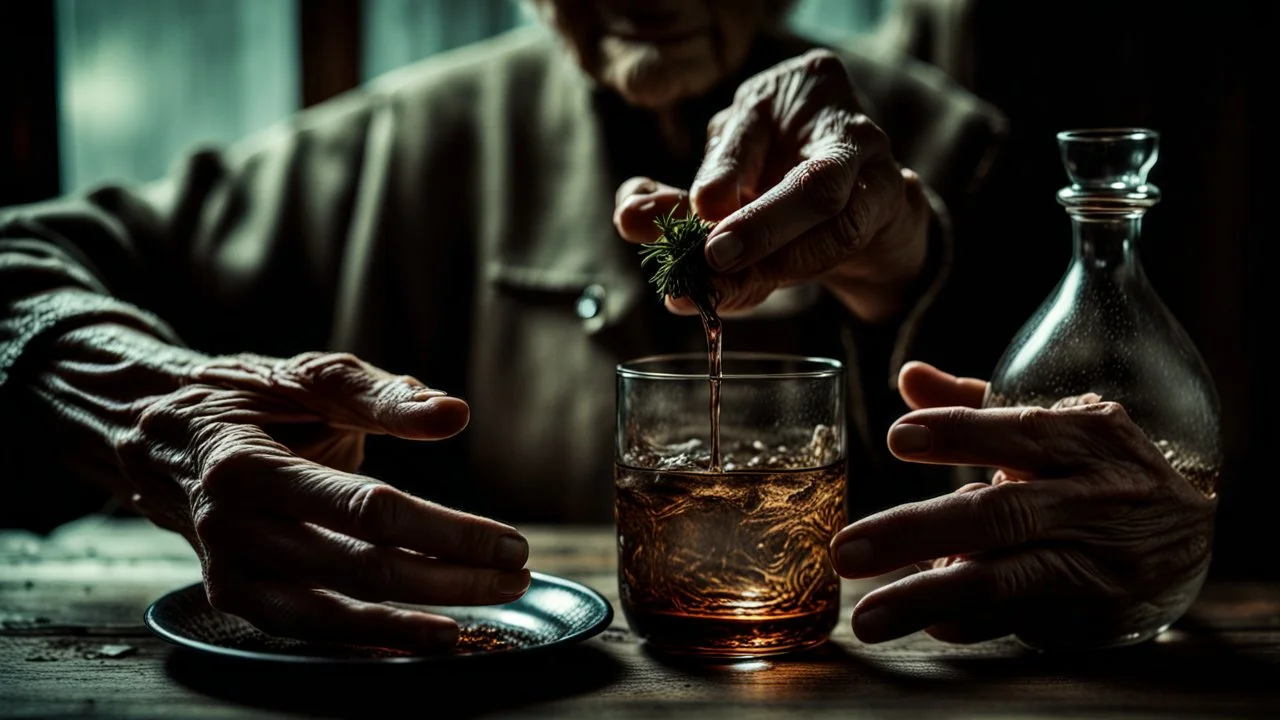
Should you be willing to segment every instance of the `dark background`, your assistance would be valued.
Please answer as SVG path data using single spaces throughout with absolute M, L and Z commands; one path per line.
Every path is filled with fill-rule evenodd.
M 1277 385 L 1269 375 L 1276 319 L 1275 271 L 1269 246 L 1275 243 L 1275 116 L 1277 3 L 1264 0 L 1180 4 L 1147 0 L 1077 0 L 1067 3 L 1020 2 L 1016 0 L 904 0 L 907 28 L 894 39 L 902 50 L 935 64 L 1010 116 L 1010 136 L 977 204 L 969 209 L 972 234 L 957 251 L 957 266 L 950 292 L 955 340 L 988 349 L 959 371 L 986 378 L 1006 343 L 1062 275 L 1071 254 L 1070 223 L 1054 195 L 1067 182 L 1054 137 L 1058 130 L 1143 125 L 1161 133 L 1160 156 L 1149 177 L 1164 197 L 1144 218 L 1140 255 L 1152 285 L 1195 342 L 1213 375 L 1222 403 L 1225 452 L 1215 569 L 1220 574 L 1278 577 L 1275 509 L 1280 498 L 1269 452 L 1276 437 Z
M 1273 238 L 1274 106 L 1276 4 L 1266 0 L 1184 4 L 1146 0 L 1081 1 L 1048 3 L 1019 0 L 903 0 L 900 28 L 888 42 L 949 72 L 955 79 L 1008 114 L 1012 133 L 976 204 L 954 210 L 976 230 L 959 249 L 951 288 L 953 341 L 989 349 L 973 355 L 972 365 L 951 370 L 985 378 L 1008 340 L 1061 276 L 1070 253 L 1069 223 L 1053 195 L 1066 182 L 1053 139 L 1056 131 L 1077 127 L 1146 126 L 1161 131 L 1161 155 L 1151 177 L 1165 198 L 1145 220 L 1141 255 L 1151 282 L 1203 353 L 1222 397 L 1227 460 L 1222 487 L 1216 574 L 1276 577 L 1280 572 L 1271 531 L 1278 493 L 1268 452 L 1275 435 L 1276 384 L 1268 377 L 1270 336 L 1276 329 L 1269 247 Z M 57 50 L 54 2 L 7 3 L 0 10 L 0 64 L 5 90 L 0 96 L 0 207 L 60 194 Z M 297 5 L 299 82 L 302 107 L 318 103 L 361 82 L 361 0 L 301 0 Z

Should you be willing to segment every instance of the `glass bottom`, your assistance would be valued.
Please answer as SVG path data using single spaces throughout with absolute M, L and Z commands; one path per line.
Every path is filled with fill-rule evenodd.
M 1046 634 L 1033 636 L 1021 635 L 1015 636 L 1019 643 L 1032 650 L 1052 652 L 1101 650 L 1138 645 L 1150 641 L 1170 628 L 1173 623 L 1168 623 L 1154 628 L 1120 634 L 1094 637 L 1072 633 L 1057 635 Z
M 815 648 L 828 640 L 838 621 L 839 607 L 834 607 L 816 612 L 782 616 L 715 616 L 646 611 L 624 607 L 624 613 L 632 630 L 655 652 L 687 659 L 702 658 L 713 660 L 747 659 L 795 653 Z

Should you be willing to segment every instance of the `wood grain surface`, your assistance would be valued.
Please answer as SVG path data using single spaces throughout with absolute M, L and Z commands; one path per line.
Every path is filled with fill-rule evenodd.
M 141 622 L 144 609 L 161 594 L 201 579 L 194 555 L 180 538 L 137 521 L 94 517 L 66 526 L 47 538 L 0 530 L 0 716 L 13 717 L 96 715 L 117 717 L 412 716 L 649 717 L 677 714 L 742 718 L 800 715 L 843 717 L 1280 717 L 1280 588 L 1266 584 L 1210 584 L 1185 620 L 1153 642 L 1138 647 L 1078 655 L 1037 654 L 1008 639 L 964 646 L 942 644 L 922 634 L 875 646 L 861 644 L 852 636 L 847 615 L 857 598 L 882 581 L 845 582 L 844 618 L 826 647 L 793 657 L 738 663 L 690 665 L 655 657 L 629 632 L 619 611 L 611 628 L 591 640 L 546 657 L 524 661 L 514 658 L 447 667 L 297 668 L 209 659 L 154 639 Z M 612 528 L 526 528 L 532 547 L 530 568 L 582 582 L 602 592 L 618 608 Z

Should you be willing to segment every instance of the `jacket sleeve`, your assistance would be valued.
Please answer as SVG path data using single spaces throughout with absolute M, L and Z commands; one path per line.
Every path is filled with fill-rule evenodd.
M 66 428 L 52 425 L 41 373 L 57 349 L 55 340 L 78 328 L 105 324 L 124 325 L 153 335 L 165 342 L 208 353 L 244 351 L 284 354 L 323 346 L 331 330 L 335 292 L 359 195 L 374 167 L 365 150 L 374 105 L 361 95 L 299 114 L 294 119 L 226 149 L 200 148 L 188 154 L 170 175 L 151 183 L 111 184 L 46 202 L 0 210 L 0 474 L 4 482 L 0 522 L 42 530 L 100 506 L 105 499 L 64 465 L 80 452 L 63 440 Z
M 364 98 L 355 97 L 309 112 L 225 150 L 201 148 L 190 153 L 172 174 L 149 184 L 111 184 L 48 202 L 0 210 L 0 413 L 9 387 L 50 336 L 80 325 L 106 322 L 127 324 L 153 333 L 165 340 L 212 352 L 242 350 L 257 335 L 269 337 L 272 323 L 286 321 L 307 340 L 323 343 L 330 316 L 329 308 L 365 158 L 364 148 L 371 110 Z

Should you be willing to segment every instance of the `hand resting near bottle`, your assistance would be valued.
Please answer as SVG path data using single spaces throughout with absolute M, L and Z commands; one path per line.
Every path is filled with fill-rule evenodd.
M 832 540 L 832 560 L 842 577 L 866 578 L 913 566 L 921 570 L 867 594 L 853 610 L 853 628 L 860 639 L 874 644 L 922 630 L 941 640 L 964 644 L 1013 634 L 1032 646 L 1046 648 L 1113 644 L 1119 639 L 1141 640 L 1180 617 L 1198 594 L 1210 561 L 1216 498 L 1207 498 L 1177 472 L 1119 405 L 1091 395 L 1064 399 L 1052 408 L 981 408 L 986 382 L 953 377 L 923 363 L 908 363 L 901 372 L 899 390 L 912 411 L 897 420 L 888 433 L 889 450 L 904 461 L 997 468 L 991 483 L 971 483 L 951 494 L 886 510 L 849 525 Z
M 384 605 L 381 601 L 445 605 L 498 604 L 519 598 L 528 588 L 527 541 L 510 526 L 434 504 L 357 473 L 366 434 L 388 434 L 415 441 L 437 441 L 461 432 L 470 418 L 467 404 L 405 376 L 395 376 L 347 354 L 309 353 L 286 359 L 247 355 L 211 357 L 167 345 L 147 334 L 119 325 L 91 325 L 63 334 L 35 383 L 68 429 L 94 428 L 99 442 L 79 446 L 98 449 L 99 477 L 155 523 L 184 535 L 200 558 L 207 595 L 213 607 L 239 616 L 273 636 L 424 651 L 446 649 L 457 643 L 458 627 L 453 619 Z

